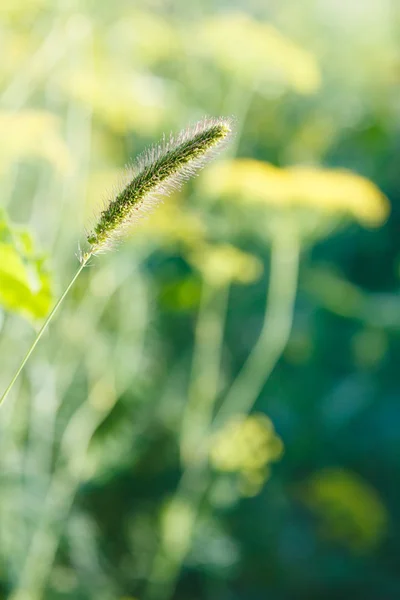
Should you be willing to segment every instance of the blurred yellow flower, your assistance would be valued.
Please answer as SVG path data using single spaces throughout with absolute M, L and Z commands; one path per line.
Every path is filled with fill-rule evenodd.
M 270 470 L 269 465 L 261 469 L 253 470 L 246 470 L 241 472 L 238 482 L 238 490 L 241 496 L 248 497 L 252 497 L 258 494 L 261 490 L 270 475 Z
M 375 489 L 356 474 L 339 468 L 327 468 L 313 475 L 306 484 L 303 496 L 304 501 L 319 516 L 323 533 L 329 537 L 343 542 L 354 551 L 360 551 L 372 549 L 381 541 L 386 532 L 388 523 L 388 516 L 387 511 Z
M 215 469 L 224 472 L 236 473 L 240 475 L 239 486 L 243 495 L 253 495 L 259 491 L 269 474 L 268 464 L 280 458 L 283 452 L 283 444 L 280 437 L 276 434 L 271 420 L 265 414 L 255 414 L 246 417 L 238 416 L 230 421 L 212 437 L 209 452 L 210 462 Z
M 0 15 L 2 16 L 17 17 L 26 18 L 29 13 L 34 13 L 43 8 L 48 4 L 48 0 L 2 0 L 0 4 Z
M 174 104 L 174 99 L 169 96 L 169 89 L 162 80 L 147 73 L 142 74 L 119 68 L 117 64 L 111 64 L 104 59 L 94 68 L 87 68 L 83 65 L 68 76 L 64 74 L 59 80 L 60 87 L 75 100 L 89 107 L 97 117 L 108 125 L 114 132 L 126 134 L 127 129 L 133 129 L 145 135 L 149 134 L 153 135 L 166 121 L 166 107 Z
M 8 167 L 14 162 L 29 157 L 44 158 L 62 173 L 68 172 L 72 165 L 72 159 L 67 146 L 61 136 L 59 119 L 49 112 L 36 110 L 24 110 L 16 113 L 4 111 L 0 111 L 0 138 L 7 141 L 0 146 L 0 170 Z
M 314 56 L 293 42 L 277 30 L 270 24 L 253 19 L 247 14 L 239 12 L 232 12 L 208 19 L 200 27 L 196 24 L 197 31 L 192 39 L 196 40 L 195 48 L 209 58 L 222 69 L 234 75 L 235 81 L 240 80 L 247 84 L 264 80 L 291 87 L 300 93 L 308 94 L 317 90 L 320 84 L 320 75 L 318 66 Z
M 180 46 L 180 41 L 176 29 L 168 21 L 165 17 L 159 15 L 154 11 L 144 11 L 128 6 L 126 13 L 109 29 L 108 42 L 106 49 L 109 53 L 109 46 L 111 42 L 113 48 L 125 53 L 131 59 L 136 60 L 138 64 L 151 65 L 160 61 L 171 60 L 171 55 L 175 55 L 178 51 Z
M 2 61 L 0 68 L 0 79 L 2 92 L 4 92 L 13 80 L 15 74 L 20 72 L 24 65 L 28 57 L 33 52 L 35 47 L 31 39 L 27 38 L 26 34 L 17 31 L 15 27 L 11 27 L 2 29 L 1 40 L 1 50 L 4 56 L 7 56 L 7 61 Z M 0 14 L 2 17 L 1 10 L 1 6 Z
M 194 251 L 190 253 L 189 258 L 190 262 L 200 271 L 205 279 L 213 285 L 218 286 L 224 286 L 233 282 L 243 284 L 248 284 L 257 280 L 261 275 L 263 269 L 261 261 L 255 256 L 244 252 L 233 246 L 228 244 L 210 245 L 203 244 Z
M 168 244 L 179 242 L 183 243 L 189 248 L 203 243 L 204 238 L 206 234 L 206 229 L 205 225 L 199 216 L 193 212 L 188 211 L 180 202 L 177 194 L 173 194 L 147 219 L 143 220 L 143 224 L 137 234 L 145 233 L 144 235 L 159 239 L 161 243 Z
M 230 197 L 249 202 L 284 208 L 299 206 L 309 207 L 324 213 L 347 215 L 366 225 L 379 226 L 389 214 L 389 201 L 371 181 L 349 171 L 300 166 L 296 167 L 278 168 L 268 163 L 252 159 L 238 159 L 220 163 L 210 167 L 204 175 L 202 181 L 205 191 L 212 196 Z

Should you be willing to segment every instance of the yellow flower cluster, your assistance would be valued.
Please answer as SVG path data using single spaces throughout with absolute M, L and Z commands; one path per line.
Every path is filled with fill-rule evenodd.
M 296 167 L 278 168 L 268 163 L 252 159 L 238 159 L 217 164 L 207 171 L 203 179 L 204 190 L 213 196 L 228 197 L 249 202 L 284 208 L 299 206 L 311 208 L 324 213 L 340 214 L 349 216 L 363 224 L 371 226 L 379 226 L 389 214 L 389 201 L 373 183 L 365 178 L 346 170 L 337 170 L 313 167 Z
M 171 244 L 181 243 L 190 248 L 202 243 L 206 233 L 206 227 L 199 215 L 187 208 L 180 202 L 176 195 L 172 195 L 154 214 L 150 215 L 149 219 L 145 219 L 140 228 L 145 235 L 156 237 L 166 245 Z
M 150 75 L 143 75 L 136 72 L 128 73 L 119 71 L 114 64 L 105 62 L 98 65 L 95 69 L 82 67 L 78 70 L 59 78 L 59 84 L 62 90 L 72 98 L 75 102 L 83 104 L 116 133 L 121 134 L 130 128 L 146 135 L 154 135 L 162 126 L 166 118 L 166 106 L 173 101 L 168 97 L 169 91 L 163 82 Z
M 240 487 L 243 495 L 254 495 L 259 492 L 269 473 L 268 467 L 270 463 L 280 458 L 283 451 L 283 443 L 275 431 L 272 422 L 266 415 L 257 413 L 246 417 L 238 416 L 230 421 L 212 438 L 209 452 L 210 462 L 215 469 L 224 472 L 237 473 L 240 477 Z
M 200 271 L 205 279 L 214 286 L 224 286 L 230 283 L 248 284 L 256 280 L 260 277 L 263 268 L 260 260 L 253 255 L 244 252 L 229 244 L 211 245 L 202 244 L 196 251 L 192 252 L 189 258 L 191 263 Z
M 318 65 L 313 55 L 292 41 L 268 23 L 257 20 L 242 12 L 230 12 L 205 20 L 200 27 L 196 24 L 196 31 L 192 37 L 198 52 L 208 56 L 222 70 L 234 74 L 235 80 L 247 84 L 260 83 L 264 80 L 278 84 L 280 88 L 291 87 L 299 93 L 308 94 L 315 92 L 320 84 L 320 74 Z

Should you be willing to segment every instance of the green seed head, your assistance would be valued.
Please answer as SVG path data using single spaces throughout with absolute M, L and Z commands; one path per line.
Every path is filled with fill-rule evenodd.
M 197 172 L 211 158 L 218 152 L 230 137 L 232 133 L 232 119 L 207 119 L 198 123 L 193 128 L 183 131 L 175 137 L 171 135 L 168 141 L 164 138 L 160 144 L 151 148 L 138 158 L 135 168 L 131 170 L 129 182 L 106 207 L 101 213 L 97 223 L 87 237 L 90 247 L 88 254 L 94 254 L 110 248 L 115 240 L 121 237 L 126 227 L 132 224 L 142 215 L 147 212 L 159 201 L 161 197 L 167 195 L 174 189 L 180 188 L 183 183 Z

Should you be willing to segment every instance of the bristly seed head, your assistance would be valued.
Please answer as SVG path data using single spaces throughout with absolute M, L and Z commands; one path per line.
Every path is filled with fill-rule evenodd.
M 116 196 L 101 213 L 98 221 L 92 232 L 88 234 L 87 239 L 90 245 L 89 251 L 83 255 L 82 260 L 86 261 L 87 257 L 110 248 L 115 240 L 122 235 L 126 227 L 132 224 L 144 213 L 149 211 L 163 196 L 167 195 L 173 190 L 178 188 L 201 168 L 216 154 L 231 136 L 233 127 L 232 119 L 219 118 L 221 119 L 206 119 L 198 123 L 193 128 L 183 131 L 175 137 L 171 135 L 168 140 L 164 139 L 158 146 L 154 146 L 139 157 L 130 181 Z

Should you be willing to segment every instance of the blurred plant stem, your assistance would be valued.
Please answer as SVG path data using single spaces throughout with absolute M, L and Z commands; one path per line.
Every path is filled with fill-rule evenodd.
M 180 540 L 169 545 L 162 539 L 151 565 L 146 587 L 143 593 L 143 600 L 167 600 L 172 597 L 180 571 L 191 546 L 194 530 L 201 505 L 205 496 L 210 483 L 205 461 L 196 460 L 184 470 L 177 488 L 168 508 L 168 512 L 179 514 L 183 511 L 187 512 L 184 530 L 177 531 L 176 536 Z
M 198 458 L 199 448 L 210 424 L 217 395 L 220 376 L 221 353 L 223 345 L 223 335 L 226 313 L 229 290 L 228 286 L 216 286 L 204 280 L 201 300 L 197 319 L 192 364 L 191 380 L 189 385 L 188 398 L 183 418 L 181 436 L 181 458 L 182 464 L 189 464 Z
M 114 405 L 108 406 L 106 412 L 95 408 L 89 397 L 87 402 L 78 409 L 68 424 L 63 436 L 62 444 L 68 451 L 62 452 L 62 458 L 68 458 L 68 465 L 57 464 L 44 500 L 43 509 L 36 525 L 26 553 L 24 564 L 18 576 L 18 583 L 10 596 L 10 600 L 41 600 L 52 568 L 59 541 L 66 518 L 71 508 L 78 488 L 84 476 L 87 463 L 85 459 L 90 441 L 94 432 Z M 108 384 L 107 373 L 104 377 L 104 384 Z M 77 425 L 79 425 L 79 435 L 77 435 Z
M 282 226 L 273 232 L 271 243 L 271 263 L 267 299 L 262 328 L 259 338 L 226 396 L 213 421 L 212 412 L 218 385 L 216 377 L 219 370 L 220 361 L 210 366 L 209 362 L 220 356 L 223 340 L 222 332 L 223 322 L 217 325 L 215 321 L 217 313 L 209 312 L 211 290 L 205 289 L 196 330 L 196 345 L 193 369 L 193 396 L 189 396 L 190 407 L 184 419 L 196 418 L 192 431 L 190 423 L 186 424 L 186 436 L 193 435 L 190 445 L 190 453 L 183 446 L 183 456 L 186 466 L 169 507 L 178 511 L 187 506 L 186 532 L 176 532 L 180 537 L 178 548 L 169 546 L 163 539 L 153 562 L 143 600 L 168 600 L 172 597 L 180 571 L 191 546 L 194 530 L 201 506 L 210 484 L 211 474 L 208 470 L 207 456 L 210 434 L 236 414 L 244 415 L 250 412 L 262 389 L 286 347 L 292 326 L 297 287 L 300 252 L 300 242 L 295 233 Z M 210 332 L 208 328 L 211 322 L 213 329 L 213 344 L 211 348 L 204 343 L 205 331 L 209 342 Z M 204 384 L 208 372 L 213 380 L 205 387 L 206 393 L 197 391 Z M 225 303 L 219 298 L 218 308 L 226 307 L 226 293 L 225 289 Z M 205 408 L 199 405 L 202 399 L 207 403 Z M 200 367 L 205 369 L 198 380 Z M 200 440 L 201 428 L 203 433 Z
M 186 523 L 186 528 L 172 552 L 162 543 L 153 561 L 144 598 L 149 600 L 169 598 L 174 590 L 176 580 L 189 549 L 198 512 L 209 483 L 206 469 L 207 459 L 207 447 L 203 442 L 212 421 L 214 405 L 217 397 L 220 372 L 221 354 L 223 346 L 223 335 L 229 291 L 229 285 L 216 286 L 204 278 L 203 287 L 196 325 L 191 375 L 188 393 L 188 399 L 182 423 L 180 446 L 182 464 L 186 466 L 168 510 L 174 513 L 189 507 Z
M 90 258 L 91 254 L 86 254 L 83 259 L 79 268 L 76 273 L 55 305 L 44 322 L 36 337 L 33 342 L 5 391 L 0 399 L 0 405 L 2 404 L 8 395 L 15 383 L 24 367 L 34 350 L 60 306 L 72 287 Z
M 77 493 L 89 470 L 88 451 L 91 439 L 97 428 L 107 417 L 120 397 L 139 373 L 143 355 L 148 319 L 147 313 L 148 301 L 141 279 L 137 274 L 135 284 L 137 301 L 135 305 L 137 313 L 136 322 L 139 328 L 136 332 L 137 359 L 130 372 L 130 379 L 123 381 L 120 388 L 114 378 L 114 372 L 104 371 L 101 365 L 90 359 L 90 355 L 74 356 L 76 366 L 86 361 L 92 383 L 89 387 L 91 391 L 85 402 L 73 413 L 63 432 L 53 473 L 48 475 L 50 482 L 44 494 L 43 505 L 30 537 L 10 600 L 42 600 L 53 567 L 54 561 L 67 519 Z M 132 269 L 122 272 L 113 283 L 107 294 L 88 305 L 88 295 L 82 299 L 79 309 L 85 316 L 89 310 L 94 318 L 93 342 L 98 348 L 103 342 L 96 333 L 97 325 L 111 296 L 121 287 L 128 277 L 132 279 Z M 115 388 L 115 393 L 110 402 L 99 402 L 99 390 Z M 28 446 L 26 453 L 38 458 L 38 448 Z M 120 315 L 124 318 L 123 308 L 126 298 L 122 296 Z M 93 275 L 100 279 L 104 276 L 104 272 L 99 271 Z M 55 441 L 53 435 L 48 441 L 52 449 Z M 68 387 L 66 382 L 61 397 L 66 394 Z M 119 339 L 113 353 L 122 345 Z M 69 384 L 73 379 L 73 373 L 69 373 Z M 14 517 L 22 520 L 20 515 Z
M 297 288 L 300 253 L 300 242 L 294 231 L 288 231 L 283 227 L 277 229 L 273 234 L 271 246 L 271 256 L 269 286 L 266 307 L 261 333 L 255 345 L 239 373 L 234 381 L 214 419 L 213 428 L 217 429 L 224 423 L 236 414 L 248 414 L 259 396 L 265 383 L 275 367 L 285 348 L 291 332 Z

